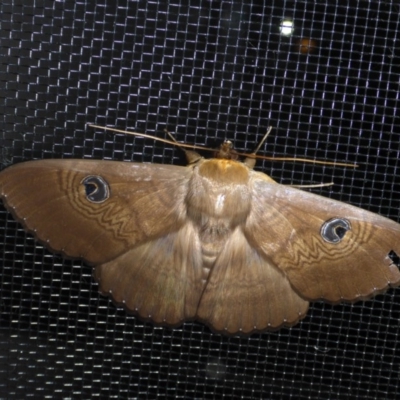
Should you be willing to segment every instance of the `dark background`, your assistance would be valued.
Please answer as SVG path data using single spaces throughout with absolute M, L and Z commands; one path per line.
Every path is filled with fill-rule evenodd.
M 185 165 L 180 150 L 156 141 L 109 133 L 87 127 L 88 122 L 163 136 L 165 127 L 176 134 L 178 141 L 216 146 L 225 138 L 231 139 L 239 151 L 251 151 L 271 124 L 275 128 L 261 152 L 267 155 L 310 158 L 358 163 L 358 169 L 287 162 L 258 162 L 258 168 L 282 183 L 307 184 L 334 181 L 335 186 L 312 191 L 377 212 L 399 222 L 399 54 L 399 5 L 388 2 L 269 1 L 264 2 L 218 1 L 95 1 L 89 2 L 35 1 L 3 0 L 0 5 L 1 31 L 0 65 L 1 103 L 0 159 L 2 167 L 26 160 L 46 158 L 94 158 Z M 147 324 L 115 307 L 110 300 L 99 295 L 90 266 L 53 255 L 32 239 L 1 205 L 0 216 L 0 399 L 53 398 L 286 399 L 394 399 L 399 391 L 400 353 L 398 349 L 400 290 L 393 290 L 365 303 L 333 306 L 314 302 L 306 319 L 294 328 L 249 337 L 221 337 L 199 323 L 187 323 L 173 330 Z M 284 18 L 294 21 L 294 34 L 288 37 L 281 35 L 280 26 Z M 299 46 L 301 39 L 314 45 L 309 49 Z

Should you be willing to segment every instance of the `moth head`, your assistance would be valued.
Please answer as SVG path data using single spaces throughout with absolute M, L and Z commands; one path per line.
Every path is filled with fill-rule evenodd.
M 324 222 L 321 228 L 321 235 L 323 239 L 327 242 L 334 244 L 340 243 L 346 234 L 351 228 L 350 222 L 344 218 L 335 217 L 328 220 Z
M 225 140 L 221 145 L 217 151 L 215 153 L 215 158 L 233 160 L 237 160 L 239 156 L 237 152 L 233 149 L 233 144 L 230 140 Z

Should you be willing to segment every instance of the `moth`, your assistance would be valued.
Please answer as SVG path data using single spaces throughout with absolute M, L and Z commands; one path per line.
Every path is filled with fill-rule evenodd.
M 0 195 L 6 207 L 24 227 L 51 250 L 69 257 L 82 259 L 94 267 L 94 276 L 99 284 L 101 292 L 140 317 L 160 325 L 177 326 L 188 320 L 202 321 L 215 331 L 231 335 L 278 329 L 283 326 L 293 326 L 306 315 L 310 301 L 325 300 L 331 303 L 364 300 L 400 284 L 400 273 L 392 255 L 400 253 L 400 225 L 389 219 L 350 205 L 277 183 L 266 174 L 253 170 L 255 162 L 251 156 L 239 162 L 230 142 L 225 142 L 212 159 L 204 159 L 196 151 L 186 151 L 188 166 L 180 166 L 92 160 L 44 160 L 25 162 L 6 168 L 0 175 Z

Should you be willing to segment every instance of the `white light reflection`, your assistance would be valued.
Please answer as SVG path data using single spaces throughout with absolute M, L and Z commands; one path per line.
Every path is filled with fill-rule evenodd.
M 289 36 L 293 34 L 294 30 L 294 24 L 292 20 L 283 20 L 280 25 L 280 30 L 281 34 L 285 36 Z

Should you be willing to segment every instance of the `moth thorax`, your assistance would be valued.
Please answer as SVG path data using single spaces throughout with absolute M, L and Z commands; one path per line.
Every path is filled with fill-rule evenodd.
M 199 176 L 214 182 L 217 184 L 230 185 L 243 184 L 247 184 L 249 179 L 249 170 L 247 166 L 240 162 L 232 160 L 226 159 L 212 159 L 208 160 L 203 160 L 198 169 L 198 174 Z
M 226 221 L 227 226 L 233 227 L 245 221 L 250 211 L 251 203 L 251 195 L 248 182 L 248 172 L 247 167 L 240 163 L 227 160 L 211 160 L 212 162 L 203 162 L 194 172 L 186 200 L 187 204 L 188 215 L 195 221 L 198 226 L 203 226 L 205 221 L 212 219 L 222 220 Z M 235 182 L 232 181 L 234 176 Z

